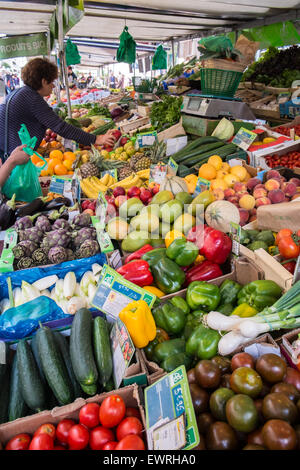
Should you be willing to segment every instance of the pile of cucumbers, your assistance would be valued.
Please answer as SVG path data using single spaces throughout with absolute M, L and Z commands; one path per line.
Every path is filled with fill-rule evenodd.
M 30 343 L 25 338 L 19 341 L 11 364 L 6 365 L 0 364 L 0 424 L 57 406 L 62 406 L 71 403 L 77 398 L 91 396 L 104 391 L 114 390 L 114 384 L 112 379 L 113 365 L 110 343 L 108 323 L 105 318 L 98 316 L 93 319 L 90 310 L 84 308 L 77 311 L 72 322 L 69 341 L 66 336 L 45 326 L 41 326 L 33 337 Z

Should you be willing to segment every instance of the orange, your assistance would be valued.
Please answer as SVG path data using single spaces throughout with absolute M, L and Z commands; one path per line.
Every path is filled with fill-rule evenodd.
M 237 166 L 232 167 L 230 173 L 235 176 L 241 181 L 244 181 L 247 175 L 247 171 L 244 167 L 240 165 L 235 165 Z
M 74 161 L 76 158 L 75 154 L 73 152 L 67 151 L 68 152 L 64 152 L 63 156 L 64 160 L 70 160 Z
M 59 150 L 55 150 L 51 151 L 49 155 L 51 159 L 52 158 L 55 158 L 61 160 L 63 159 L 63 152 Z
M 198 176 L 205 179 L 210 180 L 212 180 L 217 177 L 216 176 L 217 172 L 214 166 L 211 165 L 207 163 L 201 166 L 199 170 Z
M 65 175 L 67 174 L 67 170 L 65 166 L 62 164 L 60 163 L 54 166 L 54 171 L 56 175 Z
M 40 174 L 40 176 L 48 176 L 49 174 L 48 170 L 42 170 Z
M 214 155 L 210 157 L 209 156 L 208 163 L 209 164 L 215 167 L 216 170 L 220 170 L 222 168 L 222 164 L 223 162 L 221 157 L 217 155 Z
M 67 174 L 69 175 L 73 175 L 74 173 L 74 171 L 68 171 Z
M 40 168 L 40 167 L 44 166 L 44 162 L 43 161 L 39 161 L 35 163 L 35 166 Z
M 42 147 L 48 144 L 47 143 L 44 139 L 43 139 L 40 145 Z
M 48 164 L 49 168 L 55 168 L 55 166 L 61 164 L 61 161 L 59 159 L 55 158 L 50 158 Z
M 72 168 L 73 161 L 72 161 L 68 159 L 67 159 L 63 161 L 63 165 L 65 166 L 67 170 L 71 170 Z
M 212 191 L 216 189 L 220 189 L 224 190 L 228 188 L 228 186 L 224 180 L 225 179 L 214 179 L 211 183 L 210 188 Z
M 40 162 L 45 163 L 35 154 L 34 154 L 31 156 L 31 160 L 33 164 L 42 163 Z

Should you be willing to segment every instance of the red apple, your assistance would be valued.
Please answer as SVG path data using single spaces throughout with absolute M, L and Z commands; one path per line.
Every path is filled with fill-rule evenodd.
M 128 197 L 130 198 L 135 197 L 139 197 L 141 193 L 141 191 L 139 187 L 134 186 L 134 187 L 129 188 L 127 194 Z
M 120 146 L 124 146 L 129 140 L 129 138 L 127 137 L 122 137 L 120 140 Z
M 115 198 L 111 195 L 107 195 L 106 193 L 105 198 L 109 204 L 114 204 L 115 202 Z
M 111 133 L 115 138 L 117 140 L 121 137 L 122 133 L 121 134 L 120 130 L 117 129 L 115 130 Z
M 120 195 L 116 197 L 115 202 L 115 206 L 118 207 L 119 207 L 129 198 L 125 195 Z
M 151 187 L 151 191 L 153 195 L 154 195 L 159 192 L 160 188 L 160 185 L 159 184 L 155 184 L 155 187 L 154 185 L 152 189 Z
M 113 190 L 113 196 L 116 198 L 121 195 L 125 195 L 126 193 L 125 189 L 123 187 L 119 186 L 117 187 Z
M 105 145 L 104 148 L 106 150 L 109 152 L 111 152 L 113 149 L 113 147 L 108 145 Z
M 143 203 L 148 203 L 148 201 L 151 197 L 152 199 L 152 194 L 149 190 L 145 189 L 142 189 L 141 191 L 140 198 Z

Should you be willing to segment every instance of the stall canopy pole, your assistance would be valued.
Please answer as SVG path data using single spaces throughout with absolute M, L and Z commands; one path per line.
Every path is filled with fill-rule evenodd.
M 173 38 L 171 42 L 172 52 L 172 65 L 174 68 L 175 64 L 175 49 L 174 40 Z
M 59 50 L 59 58 L 63 74 L 63 79 L 66 91 L 67 99 L 68 118 L 72 117 L 70 97 L 68 79 L 64 47 L 64 41 L 63 18 L 63 0 L 58 0 L 57 7 L 58 34 Z

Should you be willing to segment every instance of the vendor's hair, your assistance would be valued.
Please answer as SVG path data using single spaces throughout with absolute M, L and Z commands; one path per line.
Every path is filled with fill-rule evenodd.
M 22 79 L 25 84 L 29 86 L 36 91 L 42 88 L 42 79 L 45 79 L 49 83 L 53 82 L 58 76 L 58 70 L 57 66 L 53 63 L 46 59 L 38 58 L 34 58 L 27 63 L 22 69 L 21 74 Z

